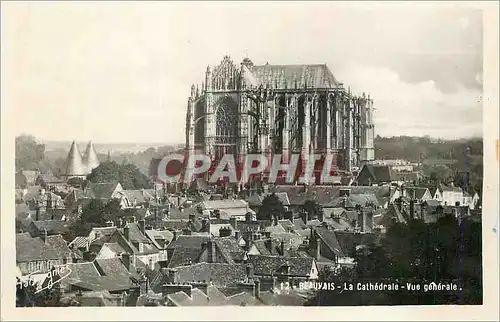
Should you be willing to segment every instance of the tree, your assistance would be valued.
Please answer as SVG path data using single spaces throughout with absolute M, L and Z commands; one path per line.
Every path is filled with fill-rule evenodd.
M 482 251 L 481 224 L 466 219 L 460 223 L 452 216 L 444 216 L 435 223 L 425 223 L 420 220 L 412 220 L 405 224 L 398 223 L 390 228 L 379 244 L 367 246 L 351 253 L 356 264 L 353 276 L 347 277 L 340 275 L 337 280 L 369 281 L 374 283 L 383 281 L 387 283 L 396 281 L 400 285 L 406 285 L 407 281 L 421 284 L 433 282 L 440 283 L 453 283 L 463 289 L 456 291 L 431 291 L 427 292 L 404 289 L 400 289 L 396 292 L 392 291 L 380 292 L 359 292 L 343 293 L 344 299 L 333 292 L 319 292 L 312 301 L 321 305 L 372 305 L 377 304 L 402 305 L 471 304 L 482 304 L 482 280 L 481 257 Z
M 83 189 L 85 185 L 85 180 L 79 177 L 72 177 L 74 178 L 70 178 L 67 182 L 67 184 L 72 186 L 73 187 L 78 188 L 82 188 Z
M 66 241 L 71 241 L 78 236 L 87 236 L 94 227 L 104 227 L 108 221 L 113 220 L 120 211 L 119 200 L 112 200 L 106 203 L 99 199 L 92 199 L 83 209 L 79 218 L 75 221 L 71 223 L 64 237 Z
M 282 215 L 286 210 L 281 201 L 276 195 L 277 194 L 273 193 L 263 198 L 262 204 L 256 217 L 260 220 L 271 220 L 275 217 Z
M 308 214 L 308 217 L 312 219 L 317 218 L 319 218 L 321 213 L 323 212 L 323 210 L 321 206 L 317 201 L 313 200 L 306 200 L 303 206 L 304 212 L 305 210 Z
M 40 163 L 45 157 L 45 144 L 38 144 L 33 136 L 29 135 L 22 135 L 15 138 L 15 167 L 17 171 L 22 170 L 38 170 L 40 167 Z
M 87 176 L 87 180 L 96 183 L 100 183 L 117 181 L 120 182 L 124 189 L 143 189 L 151 187 L 151 180 L 144 174 L 133 164 L 119 164 L 113 161 L 101 163 L 97 168 L 93 169 L 91 173 Z
M 61 296 L 62 294 L 59 283 L 56 283 L 50 288 L 37 292 L 37 285 L 27 283 L 23 285 L 19 278 L 16 278 L 17 282 L 16 291 L 16 307 L 56 307 L 61 306 Z

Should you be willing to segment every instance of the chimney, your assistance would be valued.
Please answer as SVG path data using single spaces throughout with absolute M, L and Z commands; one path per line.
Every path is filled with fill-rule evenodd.
M 273 218 L 273 225 L 276 226 L 278 225 L 278 220 L 277 215 L 274 215 Z
M 237 222 L 236 217 L 230 217 L 229 220 L 230 225 L 234 228 L 233 229 L 237 230 Z
M 126 240 L 129 241 L 130 239 L 130 228 L 127 226 L 123 228 L 123 233 Z
M 168 283 L 164 285 L 163 290 L 163 296 L 165 297 L 170 294 L 173 294 L 179 292 L 183 292 L 190 297 L 191 297 L 192 289 L 192 285 L 188 284 L 180 284 Z
M 145 220 L 139 220 L 138 222 L 138 226 L 140 230 L 142 233 L 143 235 L 145 232 Z
M 40 231 L 40 237 L 44 243 L 45 243 L 47 235 L 48 235 L 47 232 L 46 228 L 45 230 L 44 228 L 43 231 Z
M 254 293 L 254 297 L 258 298 L 256 299 L 260 298 L 260 280 L 256 280 L 255 282 Z
M 284 256 L 285 252 L 284 241 L 281 241 L 280 246 L 280 252 L 281 256 Z
M 254 278 L 254 274 L 253 265 L 251 264 L 247 264 L 246 267 L 246 273 L 248 280 L 252 280 Z
M 209 263 L 215 263 L 216 261 L 216 246 L 214 241 L 211 240 L 213 239 L 209 239 L 206 244 L 207 251 L 208 256 L 207 261 Z
M 239 241 L 241 235 L 239 230 L 235 230 L 234 233 L 234 234 L 236 241 Z
M 172 241 L 178 240 L 177 239 L 178 235 L 178 231 L 177 230 L 173 230 L 172 233 L 173 233 L 173 237 Z
M 318 220 L 321 222 L 325 221 L 324 220 L 324 213 L 323 209 L 320 209 L 318 216 Z
M 423 220 L 424 220 L 425 216 L 426 205 L 424 200 L 422 203 L 421 201 L 420 208 L 420 219 Z
M 270 237 L 271 239 L 271 232 L 267 231 L 265 231 L 264 234 L 265 238 L 269 239 Z
M 122 261 L 127 270 L 130 271 L 131 267 L 131 262 L 132 262 L 130 254 L 126 253 L 122 253 Z
M 162 272 L 164 276 L 166 276 L 168 283 L 175 283 L 175 279 L 177 271 L 175 268 L 162 268 Z
M 283 271 L 285 275 L 290 275 L 290 266 L 288 262 L 288 261 L 281 267 L 283 267 Z
M 300 215 L 305 224 L 307 224 L 307 223 L 309 220 L 307 211 L 303 210 L 302 211 Z
M 410 219 L 415 219 L 415 201 L 414 199 L 410 199 L 409 208 L 410 215 Z
M 321 252 L 320 249 L 321 249 L 320 245 L 321 247 L 321 242 L 319 238 L 317 239 L 316 240 L 315 247 L 315 251 L 314 256 L 316 260 L 319 260 Z
M 358 213 L 358 223 L 357 225 L 361 232 L 364 232 L 365 228 L 364 230 L 364 212 L 363 210 L 359 210 Z
M 247 223 L 253 222 L 252 221 L 252 213 L 248 212 L 247 214 L 246 212 L 245 218 Z
M 35 221 L 39 221 L 40 219 L 40 208 L 38 205 L 36 208 Z
M 219 229 L 219 237 L 230 237 L 231 235 L 231 229 L 228 227 L 223 227 Z
M 202 221 L 202 231 L 205 232 L 210 232 L 210 222 L 208 218 L 203 218 Z

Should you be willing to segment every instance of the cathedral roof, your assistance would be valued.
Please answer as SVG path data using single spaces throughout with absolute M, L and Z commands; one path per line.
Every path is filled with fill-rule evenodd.
M 67 176 L 80 176 L 85 174 L 85 169 L 80 152 L 78 148 L 78 146 L 75 141 L 73 141 L 66 161 L 65 172 L 64 174 Z
M 250 70 L 253 76 L 260 84 L 264 85 L 268 84 L 275 88 L 287 88 L 291 89 L 296 87 L 299 88 L 332 88 L 339 87 L 340 83 L 335 78 L 329 69 L 326 64 L 298 65 L 275 65 L 265 64 L 267 65 L 251 66 Z
M 87 172 L 90 173 L 94 168 L 98 167 L 100 163 L 97 157 L 97 154 L 93 145 L 92 142 L 89 142 L 85 151 L 83 159 L 84 166 L 86 166 Z

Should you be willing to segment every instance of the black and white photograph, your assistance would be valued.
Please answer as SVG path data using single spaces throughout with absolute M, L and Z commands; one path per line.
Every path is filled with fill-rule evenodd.
M 486 296 L 485 286 L 498 293 L 498 120 L 497 83 L 486 86 L 486 73 L 498 82 L 498 48 L 493 49 L 497 67 L 485 69 L 487 41 L 493 34 L 498 47 L 498 29 L 486 34 L 485 9 L 472 3 L 362 2 L 310 2 L 58 1 L 2 1 L 2 120 L 2 129 L 2 155 L 13 166 L 2 171 L 2 214 L 2 244 L 2 293 L 11 292 L 14 310 L 30 308 L 139 307 L 144 316 L 149 310 L 194 307 L 240 308 L 289 307 L 330 307 L 326 314 L 336 315 L 336 307 L 484 307 L 495 298 Z

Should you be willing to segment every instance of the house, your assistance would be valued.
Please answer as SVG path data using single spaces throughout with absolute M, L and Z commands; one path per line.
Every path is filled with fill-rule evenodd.
M 356 184 L 362 186 L 368 186 L 377 185 L 390 184 L 393 180 L 393 174 L 390 166 L 386 165 L 382 165 L 364 164 L 357 177 L 355 180 Z
M 373 244 L 377 242 L 375 234 L 344 231 L 336 230 L 332 230 L 327 227 L 321 226 L 312 230 L 309 245 L 309 251 L 316 260 L 330 266 L 338 266 L 338 265 L 351 267 L 355 264 L 351 255 L 355 250 L 357 246 Z
M 16 241 L 15 245 L 16 249 L 16 260 L 17 266 L 23 275 L 34 274 L 44 274 L 51 270 L 52 267 L 68 263 L 72 263 L 72 252 L 67 246 L 61 235 L 34 237 L 27 233 L 21 233 L 16 235 Z
M 115 182 L 99 183 L 88 182 L 85 188 L 84 193 L 89 196 L 90 196 L 94 199 L 100 199 L 106 201 L 112 199 L 121 199 L 122 195 L 118 192 L 120 192 L 124 190 L 119 182 Z
M 179 291 L 179 287 L 188 285 L 191 286 L 203 283 L 207 286 L 209 284 L 223 290 L 231 292 L 241 292 L 239 285 L 242 281 L 248 279 L 251 272 L 247 265 L 243 264 L 207 263 L 203 262 L 185 266 L 179 266 L 175 268 L 162 268 L 151 281 L 151 289 L 156 293 L 172 294 Z
M 46 220 L 42 221 L 32 221 L 28 227 L 28 231 L 32 237 L 39 237 L 43 235 L 49 236 L 54 235 L 64 235 L 69 229 L 69 224 L 67 221 L 59 220 Z
M 254 213 L 250 208 L 247 202 L 243 200 L 239 199 L 227 199 L 223 200 L 214 200 L 202 201 L 199 206 L 201 212 L 205 211 L 212 212 L 218 210 L 220 214 L 220 218 L 227 219 L 231 217 L 235 217 L 239 220 L 245 220 L 245 215 L 249 212 Z
M 281 281 L 286 281 L 293 285 L 301 281 L 317 280 L 318 276 L 318 267 L 314 258 L 310 257 L 289 257 L 262 255 L 249 255 L 248 263 L 253 266 L 253 275 L 259 278 L 264 282 L 272 282 L 275 277 L 279 283 Z
M 256 281 L 249 286 L 254 289 L 227 296 L 215 286 L 208 286 L 202 289 L 194 288 L 190 285 L 177 292 L 167 294 L 166 298 L 167 306 L 183 307 L 186 306 L 271 306 L 303 306 L 306 301 L 303 295 L 294 290 L 286 292 L 261 291 L 259 281 Z
M 16 185 L 16 188 L 20 188 L 22 189 L 35 185 L 37 177 L 38 177 L 39 173 L 39 171 L 29 170 L 21 170 L 16 173 L 15 181 Z
M 49 172 L 50 173 L 47 173 L 39 174 L 35 182 L 36 185 L 39 185 L 50 191 L 64 189 L 66 188 L 66 183 Z
M 462 206 L 466 202 L 463 191 L 460 187 L 456 187 L 452 182 L 449 186 L 440 183 L 436 186 L 435 193 L 433 198 L 441 202 L 443 206 L 448 206 L 446 205 L 453 206 L 458 203 Z
M 394 200 L 402 196 L 408 198 L 421 202 L 427 201 L 433 199 L 433 197 L 429 189 L 425 187 L 405 186 L 403 186 L 395 190 L 394 196 Z
M 145 207 L 149 201 L 156 200 L 155 196 L 150 194 L 149 192 L 144 189 L 140 190 L 127 190 L 117 191 L 114 197 L 120 200 L 120 207 L 123 209 L 128 208 Z
M 203 243 L 207 242 L 210 238 L 209 235 L 182 235 L 178 236 L 175 236 L 173 240 L 167 247 L 167 258 L 168 256 L 167 266 L 170 268 L 181 266 L 196 262 L 200 254 L 202 247 Z
M 218 263 L 224 263 L 228 264 L 241 263 L 246 259 L 244 250 L 239 246 L 237 240 L 232 237 L 220 237 L 218 238 L 211 238 L 207 241 L 203 243 L 200 253 L 198 257 L 195 261 L 197 262 Z

